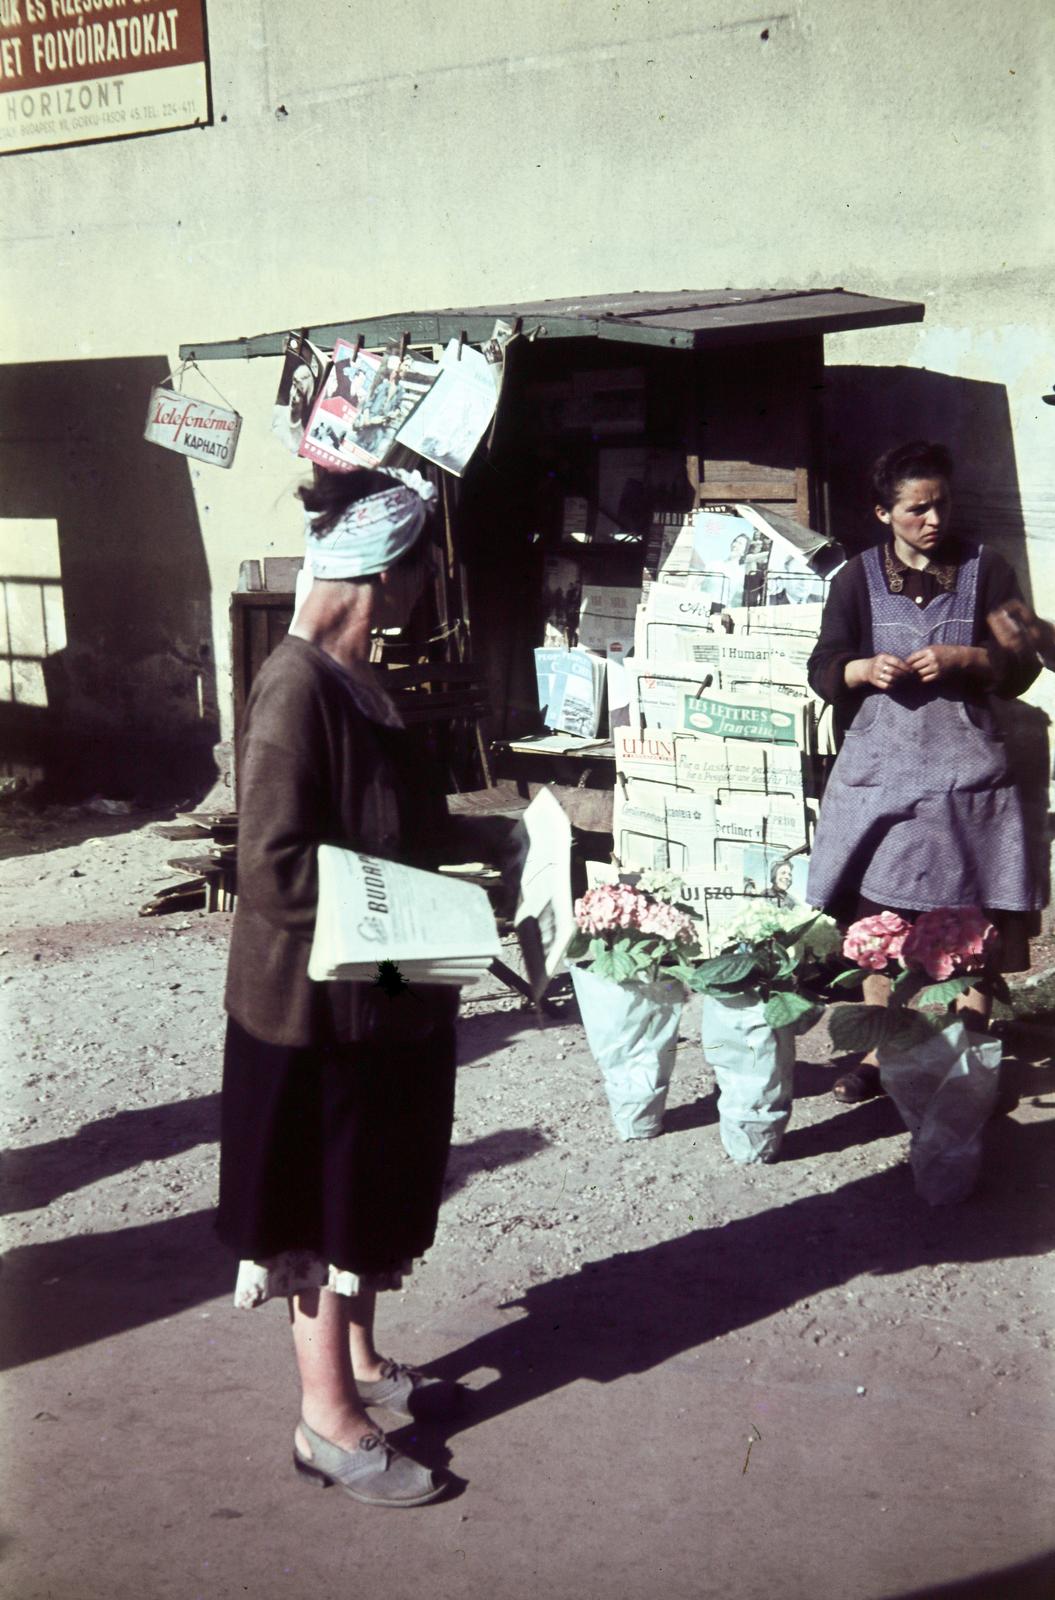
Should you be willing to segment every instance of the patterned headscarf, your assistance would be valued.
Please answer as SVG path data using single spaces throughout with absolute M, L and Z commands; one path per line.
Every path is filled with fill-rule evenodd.
M 375 575 L 387 569 L 416 542 L 424 526 L 429 505 L 436 497 L 436 488 L 418 472 L 385 467 L 381 471 L 394 480 L 393 487 L 351 503 L 332 528 L 318 535 L 313 529 L 313 514 L 305 512 L 305 575 L 322 579 L 357 579 Z

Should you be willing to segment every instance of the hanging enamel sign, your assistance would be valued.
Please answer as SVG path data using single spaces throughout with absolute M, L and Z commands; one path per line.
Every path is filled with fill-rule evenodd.
M 238 412 L 201 400 L 192 398 L 161 384 L 151 391 L 144 437 L 149 441 L 188 457 L 224 468 L 230 468 L 234 460 L 242 419 Z

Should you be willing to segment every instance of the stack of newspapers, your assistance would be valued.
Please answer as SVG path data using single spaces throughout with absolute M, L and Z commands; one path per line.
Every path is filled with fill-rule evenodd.
M 502 953 L 499 931 L 485 887 L 338 846 L 322 845 L 318 849 L 318 906 L 308 974 L 312 980 L 468 985 L 476 982 Z M 514 925 L 521 944 L 528 981 L 537 997 L 556 973 L 574 929 L 570 874 L 571 826 L 560 805 L 548 790 L 542 790 L 522 815 L 526 841 Z
M 625 663 L 629 719 L 612 730 L 617 776 L 613 810 L 614 860 L 602 872 L 661 870 L 679 875 L 684 897 L 698 913 L 703 948 L 713 942 L 723 920 L 742 911 L 745 899 L 769 899 L 785 910 L 805 904 L 808 858 L 819 789 L 819 758 L 830 753 L 828 726 L 807 679 L 807 663 L 817 638 L 828 584 L 843 555 L 837 545 L 767 509 L 739 503 L 655 516 L 635 620 L 633 651 Z

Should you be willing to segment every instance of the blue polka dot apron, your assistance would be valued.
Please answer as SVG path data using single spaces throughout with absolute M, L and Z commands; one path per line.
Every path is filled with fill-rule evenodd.
M 810 860 L 808 899 L 821 908 L 841 896 L 859 894 L 883 906 L 915 910 L 974 906 L 1022 911 L 1040 904 L 1030 867 L 1020 800 L 1008 769 L 1004 745 L 985 701 L 964 702 L 955 683 L 924 684 L 915 677 L 889 691 L 867 695 L 847 733 L 826 787 Z M 888 591 L 879 548 L 864 553 L 875 651 L 904 658 L 932 644 L 972 644 L 979 560 L 977 547 L 970 547 L 958 569 L 956 587 L 921 606 L 906 595 Z

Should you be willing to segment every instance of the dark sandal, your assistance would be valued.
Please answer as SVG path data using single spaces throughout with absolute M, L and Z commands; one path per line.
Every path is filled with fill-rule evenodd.
M 836 1081 L 832 1088 L 833 1097 L 842 1104 L 857 1104 L 886 1093 L 882 1087 L 878 1067 L 861 1064 L 840 1076 Z

